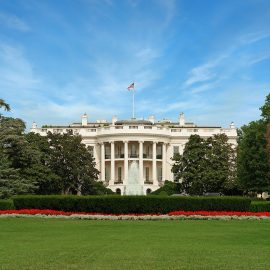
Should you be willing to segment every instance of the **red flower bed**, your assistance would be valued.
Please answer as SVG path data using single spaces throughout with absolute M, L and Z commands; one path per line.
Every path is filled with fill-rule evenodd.
M 97 213 L 76 212 L 68 212 L 55 210 L 43 209 L 21 209 L 19 210 L 0 210 L 0 214 L 23 214 L 34 215 L 38 214 L 49 215 L 64 215 L 69 216 L 74 214 L 87 215 L 97 215 Z
M 116 214 L 108 214 L 100 213 L 82 212 L 68 212 L 56 210 L 42 209 L 22 209 L 18 210 L 0 210 L 0 215 L 3 214 L 22 214 L 35 215 L 39 214 L 48 215 L 64 215 L 68 216 L 76 214 L 79 215 L 106 215 L 115 216 L 130 215 L 139 216 L 152 215 L 152 216 L 156 215 L 158 216 L 159 214 Z
M 175 211 L 168 213 L 168 215 L 175 216 L 184 215 L 188 216 L 192 215 L 209 216 L 270 216 L 270 212 L 246 212 L 220 211 L 183 211 L 179 210 L 181 211 Z
M 134 214 L 133 213 L 129 214 L 105 214 L 101 213 L 79 212 L 68 212 L 55 210 L 43 209 L 22 209 L 20 210 L 0 210 L 0 215 L 3 214 L 20 214 L 35 215 L 39 214 L 48 215 L 63 215 L 68 216 L 76 214 L 79 215 L 94 215 L 115 216 L 126 216 L 130 215 L 135 216 L 145 216 L 149 215 L 154 216 L 158 216 L 162 214 L 142 214 L 138 213 Z M 196 215 L 201 216 L 266 216 L 270 217 L 270 212 L 241 212 L 219 211 L 183 211 L 179 210 L 181 211 L 174 211 L 167 214 L 170 216 L 181 216 L 179 215 L 188 216 Z

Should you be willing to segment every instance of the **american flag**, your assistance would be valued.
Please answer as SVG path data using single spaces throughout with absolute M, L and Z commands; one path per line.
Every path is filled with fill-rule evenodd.
M 129 90 L 136 88 L 135 87 L 135 86 L 134 82 L 130 84 L 127 88 Z

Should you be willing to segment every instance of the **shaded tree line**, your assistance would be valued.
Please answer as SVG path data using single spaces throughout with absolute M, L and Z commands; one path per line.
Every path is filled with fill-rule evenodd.
M 82 142 L 82 138 L 71 133 L 63 134 L 54 134 L 50 133 L 46 136 L 42 136 L 32 133 L 25 133 L 25 124 L 21 119 L 17 119 L 0 115 L 0 198 L 7 198 L 19 194 L 75 194 L 80 195 L 113 193 L 112 191 L 104 187 L 102 183 L 97 182 L 99 172 L 95 167 L 95 161 L 88 148 Z M 0 107 L 4 107 L 6 110 L 10 110 L 10 106 L 0 99 Z
M 270 97 L 269 93 L 266 98 L 265 103 L 261 108 L 261 120 L 253 121 L 248 124 L 241 127 L 238 131 L 237 147 L 235 147 L 228 142 L 228 138 L 225 134 L 215 135 L 212 137 L 204 139 L 197 135 L 191 135 L 184 149 L 183 154 L 178 154 L 173 158 L 174 164 L 171 171 L 175 174 L 175 179 L 181 183 L 181 190 L 190 194 L 200 195 L 208 192 L 221 193 L 229 195 L 239 194 L 258 193 L 265 191 L 270 191 Z

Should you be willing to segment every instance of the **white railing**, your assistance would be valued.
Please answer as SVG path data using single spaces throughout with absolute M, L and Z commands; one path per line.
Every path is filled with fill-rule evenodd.
M 134 127 L 129 125 L 123 126 L 110 126 L 94 128 L 77 128 L 79 127 L 74 128 L 70 127 L 71 128 L 43 128 L 37 129 L 40 133 L 45 134 L 49 131 L 53 133 L 64 133 L 72 129 L 74 134 L 79 134 L 84 137 L 85 136 L 92 136 L 94 137 L 100 135 L 108 135 L 108 136 L 116 134 L 123 134 L 127 133 L 136 134 L 141 133 L 146 134 L 153 134 L 158 135 L 175 137 L 176 136 L 189 136 L 193 134 L 197 134 L 203 136 L 211 136 L 215 134 L 219 134 L 224 133 L 232 136 L 236 136 L 236 129 L 226 128 L 198 128 L 200 127 L 192 128 L 174 128 L 154 126 L 148 127 L 150 126 L 142 126 L 144 125 Z

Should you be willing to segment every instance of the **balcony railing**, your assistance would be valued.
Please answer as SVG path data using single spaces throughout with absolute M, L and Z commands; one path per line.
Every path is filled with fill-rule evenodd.
M 147 180 L 145 180 L 144 183 L 147 184 L 153 184 L 153 181 Z
M 113 182 L 115 183 L 113 184 L 123 184 L 123 180 L 117 180 Z
M 151 154 L 145 154 L 144 152 L 143 157 L 145 159 L 152 159 L 153 155 Z M 139 158 L 139 154 L 132 153 L 134 154 L 129 154 L 128 157 L 131 158 Z M 124 154 L 115 154 L 115 158 L 117 159 L 121 159 L 124 158 Z M 111 154 L 105 154 L 105 159 L 111 159 Z M 157 156 L 156 154 L 156 159 L 162 159 L 162 154 L 158 154 Z
M 115 154 L 115 158 L 124 158 L 124 154 Z

